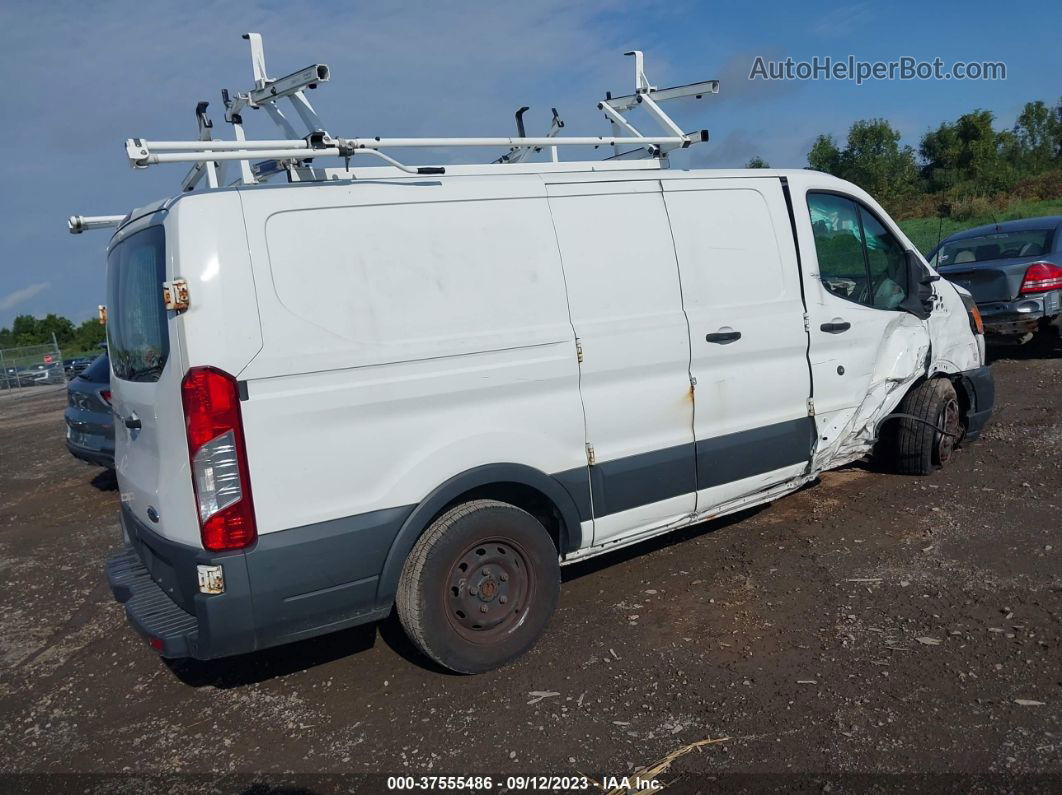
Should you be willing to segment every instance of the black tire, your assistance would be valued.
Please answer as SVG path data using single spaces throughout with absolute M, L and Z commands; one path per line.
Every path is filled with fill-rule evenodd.
M 955 448 L 961 440 L 962 428 L 958 399 L 954 386 L 947 378 L 935 378 L 922 383 L 906 394 L 895 412 L 912 416 L 887 420 L 883 440 L 893 467 L 898 473 L 908 475 L 927 475 L 948 463 Z
M 476 500 L 453 507 L 436 519 L 414 546 L 400 576 L 396 602 L 398 616 L 410 640 L 431 660 L 457 673 L 480 673 L 500 667 L 530 650 L 542 634 L 555 609 L 559 595 L 560 579 L 558 551 L 543 525 L 530 514 L 514 506 L 493 500 Z

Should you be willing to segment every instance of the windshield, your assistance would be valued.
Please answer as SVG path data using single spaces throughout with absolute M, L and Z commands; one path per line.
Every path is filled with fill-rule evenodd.
M 133 381 L 157 381 L 165 364 L 169 350 L 167 317 L 163 302 L 161 285 L 165 278 L 165 238 L 162 226 L 152 226 L 131 236 L 113 248 L 108 258 L 107 313 L 108 352 L 116 378 Z
M 1031 229 L 1018 231 L 993 233 L 960 239 L 944 243 L 935 255 L 930 264 L 936 266 L 958 265 L 993 260 L 1040 256 L 1050 252 L 1054 229 Z

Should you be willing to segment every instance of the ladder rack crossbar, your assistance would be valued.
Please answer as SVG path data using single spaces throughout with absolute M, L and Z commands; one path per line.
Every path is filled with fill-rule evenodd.
M 457 147 L 475 147 L 516 146 L 525 147 L 563 145 L 596 146 L 617 144 L 666 144 L 679 145 L 696 140 L 697 134 L 669 136 L 640 136 L 524 137 L 385 138 L 377 137 L 372 138 L 326 139 L 324 147 L 315 147 L 303 140 L 246 141 L 170 141 L 158 142 L 142 140 L 131 148 L 138 150 L 147 149 L 149 153 L 178 152 L 212 152 L 219 153 L 231 151 L 286 150 L 290 153 L 305 151 L 322 152 L 330 144 L 334 144 L 333 148 L 342 147 L 358 149 Z
M 623 145 L 685 147 L 698 140 L 704 140 L 702 135 L 625 137 L 598 136 L 584 137 L 554 137 L 440 138 L 403 138 L 327 139 L 323 146 L 313 146 L 302 140 L 240 142 L 164 141 L 162 147 L 151 141 L 129 142 L 129 157 L 133 166 L 140 168 L 163 163 L 244 160 L 253 158 L 272 159 L 303 159 L 309 157 L 349 157 L 362 152 L 373 152 L 386 148 L 430 148 L 519 146 L 523 147 L 570 146 L 619 146 Z
M 175 151 L 215 151 L 273 149 L 282 148 L 303 149 L 310 147 L 304 139 L 247 140 L 243 141 L 215 140 L 203 141 L 147 141 L 140 139 L 130 139 L 130 144 L 135 148 L 147 147 L 152 151 L 158 152 Z
M 117 227 L 128 216 L 122 215 L 92 216 L 87 216 L 75 215 L 68 218 L 68 231 L 72 234 L 80 234 L 85 231 L 99 229 Z

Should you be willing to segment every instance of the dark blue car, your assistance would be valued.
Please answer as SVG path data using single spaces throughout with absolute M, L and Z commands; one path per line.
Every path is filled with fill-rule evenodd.
M 113 416 L 110 399 L 109 364 L 108 356 L 105 352 L 68 384 L 68 405 L 64 413 L 67 428 L 66 439 L 67 447 L 74 456 L 86 462 L 109 468 L 114 468 L 114 435 Z

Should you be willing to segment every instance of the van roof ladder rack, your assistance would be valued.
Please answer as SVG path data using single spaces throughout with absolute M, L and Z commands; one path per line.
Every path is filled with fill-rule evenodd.
M 666 159 L 668 152 L 708 140 L 707 130 L 684 133 L 659 104 L 680 97 L 697 97 L 718 93 L 719 82 L 714 80 L 662 89 L 652 85 L 645 74 L 642 51 L 624 53 L 635 58 L 635 91 L 629 95 L 614 97 L 609 93 L 597 106 L 611 126 L 611 136 L 561 136 L 564 123 L 554 108 L 550 129 L 544 136 L 526 136 L 523 119 L 527 106 L 516 111 L 517 137 L 438 137 L 400 138 L 366 137 L 344 138 L 330 135 L 304 92 L 330 80 L 329 66 L 317 63 L 278 79 L 268 77 L 261 34 L 249 33 L 244 35 L 250 46 L 254 86 L 243 92 L 222 91 L 226 122 L 233 126 L 234 141 L 214 138 L 215 128 L 206 113 L 208 102 L 199 102 L 196 108 L 197 140 L 158 141 L 135 138 L 126 140 L 127 159 L 135 169 L 163 163 L 192 163 L 192 167 L 180 184 L 183 191 L 193 190 L 205 180 L 208 189 L 226 184 L 225 166 L 232 161 L 239 166 L 238 183 L 255 184 L 282 172 L 295 182 L 308 173 L 305 167 L 313 158 L 336 157 L 346 160 L 347 172 L 352 157 L 367 156 L 376 158 L 404 172 L 414 174 L 445 174 L 443 166 L 407 166 L 381 149 L 430 148 L 503 147 L 509 150 L 492 163 L 496 164 L 524 163 L 534 154 L 548 148 L 551 163 L 557 163 L 559 146 L 613 147 L 611 160 L 645 158 Z M 283 137 L 269 140 L 247 140 L 243 125 L 244 109 L 263 109 L 280 130 Z M 640 105 L 660 129 L 660 134 L 643 134 L 624 115 Z M 287 99 L 307 131 L 302 137 L 277 103 Z

